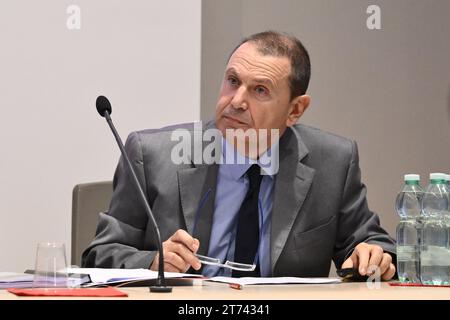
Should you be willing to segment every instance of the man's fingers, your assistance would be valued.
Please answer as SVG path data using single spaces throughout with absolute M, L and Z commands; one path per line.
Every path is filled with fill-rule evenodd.
M 164 262 L 165 264 L 168 263 L 170 264 L 179 270 L 178 272 L 184 272 L 189 268 L 189 264 L 181 257 L 176 253 L 174 252 L 166 252 L 164 256 Z
M 191 235 L 184 230 L 180 229 L 179 229 L 170 237 L 169 241 L 170 240 L 184 244 L 187 247 L 194 253 L 198 250 L 199 246 L 199 241 L 191 236 Z
M 199 260 L 195 255 L 200 245 L 199 240 L 194 238 L 188 233 L 185 230 L 179 229 L 167 240 L 163 242 L 164 264 L 170 264 L 166 271 L 171 271 L 184 272 L 191 266 L 198 271 L 201 267 L 201 264 Z M 159 262 L 159 253 L 157 253 L 153 262 L 150 268 L 152 270 L 157 270 Z
M 358 272 L 362 275 L 366 275 L 369 263 L 370 253 L 370 247 L 366 245 L 358 245 L 355 249 L 354 254 L 357 255 L 358 259 L 358 265 L 354 265 L 358 267 Z
M 191 266 L 196 270 L 200 269 L 201 265 L 200 261 L 199 260 L 194 254 L 191 250 L 182 243 L 174 242 L 173 241 L 170 245 L 170 252 L 176 253 L 182 260 L 190 266 Z
M 341 268 L 351 268 L 353 267 L 353 263 L 351 257 L 349 258 L 342 264 Z
M 391 279 L 395 274 L 396 269 L 394 265 L 391 262 L 388 269 L 383 275 L 382 273 L 381 279 L 385 281 L 387 281 Z
M 382 275 L 387 272 L 389 268 L 392 261 L 392 257 L 387 253 L 383 253 L 381 262 L 379 266 L 380 270 L 380 274 Z
M 376 245 L 372 246 L 370 246 L 369 249 L 370 258 L 368 264 L 368 266 L 374 266 L 378 267 L 379 265 L 380 269 L 381 269 L 381 265 L 383 257 L 383 249 L 380 247 Z M 389 264 L 387 264 L 386 269 L 388 268 Z M 383 274 L 383 271 L 381 270 L 381 274 Z
M 167 272 L 175 272 L 180 273 L 184 272 L 184 271 L 171 264 L 170 262 L 165 262 L 164 265 L 164 271 Z
M 191 266 L 196 270 L 199 270 L 201 267 L 201 263 L 195 255 L 199 247 L 199 240 L 194 238 L 189 234 L 185 230 L 179 229 L 164 243 L 165 251 L 173 252 L 179 255 L 184 262 Z M 179 267 L 178 263 L 176 266 Z
M 358 265 L 358 256 L 357 256 L 354 251 L 351 256 L 342 264 L 341 268 L 353 268 L 353 267 Z
M 175 246 L 169 245 L 166 241 L 164 251 L 164 261 L 165 271 L 174 272 L 186 272 L 192 264 L 191 264 L 186 261 L 180 256 L 175 252 L 168 249 Z M 152 264 L 150 269 L 154 271 L 158 270 L 159 262 L 159 253 L 157 253 Z M 195 270 L 197 270 L 201 267 L 200 263 L 196 266 L 194 262 L 193 268 L 199 268 Z M 188 251 L 190 250 L 184 249 Z M 181 245 L 182 244 L 176 244 Z
M 378 267 L 382 279 L 387 280 L 391 279 L 395 274 L 395 267 L 392 263 L 392 258 L 389 253 L 384 253 L 382 248 L 377 245 L 373 245 L 362 243 L 356 247 L 352 256 L 355 255 L 358 257 L 358 265 L 353 266 L 358 266 L 358 270 L 361 275 L 371 275 Z

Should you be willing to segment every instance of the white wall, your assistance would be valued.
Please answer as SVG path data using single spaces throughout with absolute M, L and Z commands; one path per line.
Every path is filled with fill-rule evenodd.
M 112 117 L 124 141 L 129 131 L 180 122 L 198 120 L 200 116 L 200 74 L 201 0 L 142 0 L 124 1 L 102 0 L 43 1 L 3 0 L 0 5 L 0 135 L 2 142 L 0 165 L 0 270 L 20 271 L 34 267 L 35 248 L 38 241 L 63 241 L 70 261 L 71 195 L 73 186 L 78 183 L 111 179 L 120 153 L 106 123 L 95 111 L 95 99 L 100 93 L 109 97 L 113 107 Z M 69 30 L 65 24 L 69 16 L 65 11 L 72 3 L 81 9 L 81 30 Z

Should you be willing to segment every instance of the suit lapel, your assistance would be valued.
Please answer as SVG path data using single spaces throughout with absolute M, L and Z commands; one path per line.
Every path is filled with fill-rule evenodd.
M 288 129 L 280 140 L 280 160 L 279 171 L 276 177 L 273 209 L 272 214 L 271 247 L 271 266 L 272 272 L 288 238 L 295 220 L 299 213 L 311 185 L 315 170 L 299 162 L 308 154 L 308 150 L 300 138 L 292 129 Z
M 191 167 L 178 170 L 178 178 L 181 206 L 185 221 L 187 232 L 200 241 L 200 247 L 198 251 L 199 254 L 206 255 L 208 251 L 213 219 L 217 177 L 219 164 L 194 164 L 191 156 Z M 207 122 L 202 129 L 203 132 L 194 134 L 194 139 L 202 139 L 196 143 L 202 146 L 201 154 L 210 142 L 204 141 L 202 135 L 206 129 L 215 128 L 214 122 Z M 195 141 L 192 142 L 191 155 L 194 155 Z
M 218 165 L 202 165 L 197 167 L 184 169 L 178 171 L 178 177 L 181 205 L 188 233 L 192 235 L 200 241 L 200 247 L 198 253 L 203 255 L 207 253 L 208 249 L 213 217 Z

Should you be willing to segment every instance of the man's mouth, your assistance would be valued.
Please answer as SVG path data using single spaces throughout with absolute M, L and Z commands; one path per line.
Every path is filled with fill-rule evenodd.
M 247 123 L 237 119 L 228 115 L 224 115 L 223 117 L 230 122 L 237 125 L 241 126 L 245 126 L 249 125 Z

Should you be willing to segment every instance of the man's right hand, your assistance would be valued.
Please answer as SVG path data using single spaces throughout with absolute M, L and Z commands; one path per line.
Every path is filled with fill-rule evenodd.
M 179 229 L 166 241 L 162 243 L 164 258 L 164 270 L 170 272 L 175 272 L 184 273 L 192 266 L 195 270 L 199 270 L 201 268 L 201 264 L 199 260 L 195 255 L 199 247 L 199 240 L 194 238 L 185 231 L 186 230 Z M 151 270 L 156 271 L 158 270 L 159 258 L 159 251 L 155 257 L 150 267 Z

